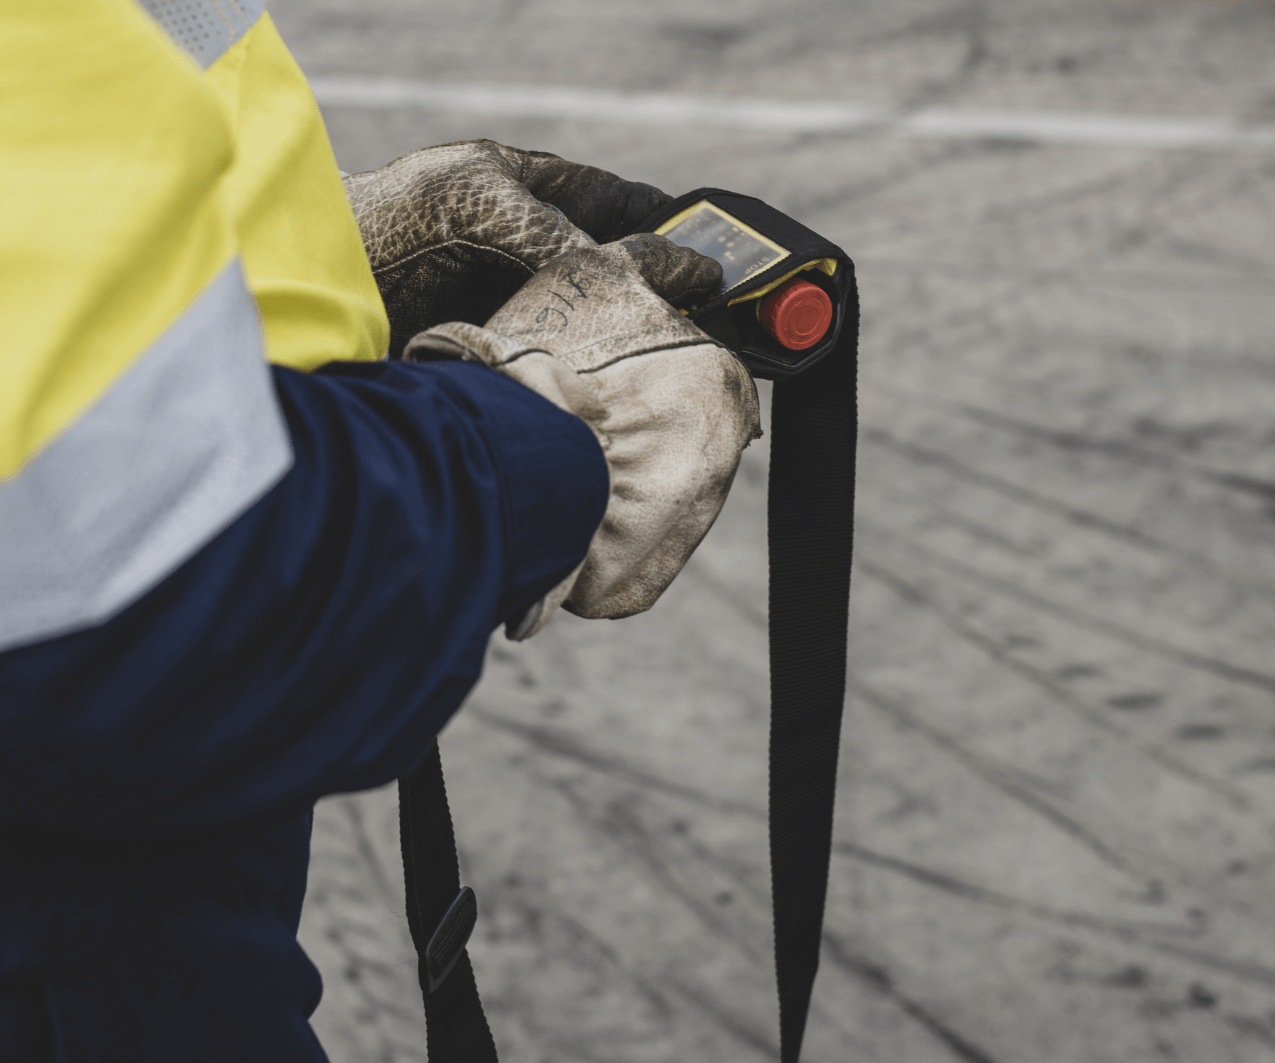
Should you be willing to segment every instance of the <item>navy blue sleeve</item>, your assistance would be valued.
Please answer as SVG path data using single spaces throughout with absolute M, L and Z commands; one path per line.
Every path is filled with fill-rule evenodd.
M 487 639 L 498 624 L 526 609 L 578 565 L 605 510 L 609 474 L 589 427 L 517 383 L 481 366 L 441 361 L 427 365 L 338 363 L 308 375 L 276 367 L 275 384 L 292 437 L 296 464 L 273 490 L 144 598 L 101 626 L 0 654 L 0 820 L 120 837 L 159 838 L 213 829 L 265 814 L 302 808 L 323 794 L 378 786 L 412 769 L 477 680 Z

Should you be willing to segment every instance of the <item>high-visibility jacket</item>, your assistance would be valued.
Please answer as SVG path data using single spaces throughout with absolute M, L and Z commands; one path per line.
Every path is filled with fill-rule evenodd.
M 306 1021 L 319 996 L 316 975 L 294 940 L 305 877 L 310 808 L 319 795 L 383 784 L 413 767 L 477 679 L 490 631 L 537 600 L 580 561 L 607 504 L 607 465 L 587 425 L 481 365 L 384 362 L 387 322 L 313 97 L 260 3 L 240 0 L 0 0 L 0 1058 L 7 1063 L 323 1059 Z
M 289 445 L 262 358 L 307 370 L 334 359 L 378 359 L 385 353 L 388 325 L 313 97 L 261 5 L 253 0 L 148 0 L 144 8 L 132 0 L 5 0 L 4 36 L 0 41 L 0 212 L 4 346 L 0 380 L 0 649 L 101 621 L 154 585 L 255 501 L 290 465 Z

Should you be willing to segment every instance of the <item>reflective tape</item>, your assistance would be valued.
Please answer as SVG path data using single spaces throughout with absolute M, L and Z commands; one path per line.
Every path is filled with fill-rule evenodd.
M 88 410 L 9 479 L 0 482 L 0 651 L 107 620 L 162 580 L 267 492 L 292 466 L 291 444 L 264 357 L 258 311 L 237 261 L 221 272 L 163 335 Z
M 206 69 L 251 29 L 264 12 L 264 4 L 259 0 L 140 0 L 142 5 L 178 45 Z

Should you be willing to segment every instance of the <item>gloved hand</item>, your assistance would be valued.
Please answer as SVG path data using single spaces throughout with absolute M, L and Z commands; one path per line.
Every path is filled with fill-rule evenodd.
M 391 323 L 390 357 L 398 357 L 407 341 L 415 332 L 444 321 L 483 322 L 514 294 L 546 261 L 566 251 L 623 236 L 671 198 L 651 185 L 628 182 L 606 171 L 565 161 L 548 153 L 522 151 L 484 140 L 428 147 L 402 157 L 377 171 L 344 176 L 345 185 Z
M 523 639 L 538 631 L 561 602 L 583 617 L 623 617 L 648 609 L 671 582 L 711 526 L 725 500 L 744 447 L 760 434 L 758 398 L 751 375 L 739 360 L 675 311 L 669 303 L 701 301 L 719 289 L 722 275 L 717 263 L 655 235 L 642 233 L 608 245 L 577 249 L 552 260 L 481 328 L 463 322 L 440 325 L 413 337 L 404 354 L 409 361 L 451 356 L 482 362 L 510 375 L 587 421 L 601 440 L 612 478 L 607 512 L 582 566 L 509 634 Z

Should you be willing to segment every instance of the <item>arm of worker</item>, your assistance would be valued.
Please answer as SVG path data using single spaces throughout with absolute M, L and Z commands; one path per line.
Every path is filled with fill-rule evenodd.
M 437 364 L 331 363 L 333 349 L 369 359 L 383 351 L 384 317 L 356 226 L 311 102 L 308 140 L 297 131 L 281 162 L 262 111 L 227 122 L 226 102 L 135 6 L 56 4 L 0 33 L 0 98 L 23 98 L 23 107 L 0 110 L 8 161 L 0 176 L 0 317 L 7 329 L 0 374 L 0 821 L 118 836 L 161 837 L 208 830 L 390 780 L 415 764 L 477 678 L 487 636 L 571 579 L 593 544 L 604 556 L 619 539 L 656 552 L 676 528 L 683 560 L 717 511 L 697 498 L 692 522 L 678 521 L 679 478 L 633 477 L 667 407 L 692 377 L 711 390 L 716 376 L 648 357 L 648 348 L 612 352 L 649 376 L 638 393 L 585 365 L 533 352 L 577 349 L 534 328 L 550 292 L 533 284 L 501 321 L 523 354 L 475 365 L 499 333 L 468 348 L 451 335 Z M 584 331 L 606 348 L 657 324 L 655 344 L 744 371 L 664 303 L 721 280 L 710 261 L 669 246 L 636 270 L 621 252 L 588 291 L 588 307 L 613 310 Z M 584 252 L 593 241 L 564 220 L 615 204 L 615 177 L 575 167 L 565 178 L 548 156 L 518 163 L 514 184 L 560 198 L 564 207 L 529 212 Z M 749 389 L 716 480 L 706 488 L 719 506 L 757 406 Z M 593 570 L 644 579 L 645 608 L 675 571 L 652 583 L 638 555 Z M 578 595 L 570 603 L 585 615 L 624 615 L 634 603 L 615 608 Z M 558 245 L 551 240 L 517 270 L 529 275 Z M 624 483 L 608 499 L 607 445 Z M 622 510 L 674 517 L 640 528 Z M 646 488 L 670 495 L 661 509 L 638 504 Z M 633 403 L 595 401 L 609 387 Z M 405 302 L 406 319 L 438 305 Z M 269 55 L 267 32 L 247 57 Z M 646 210 L 620 189 L 628 214 Z M 593 535 L 606 511 L 611 531 Z M 691 414 L 701 433 L 712 420 Z
M 151 591 L 103 623 L 0 653 L 0 820 L 137 838 L 185 834 L 307 805 L 322 794 L 377 786 L 411 769 L 478 679 L 486 638 L 501 621 L 519 621 L 556 587 L 583 616 L 622 616 L 650 607 L 714 521 L 746 443 L 757 434 L 757 399 L 745 368 L 668 305 L 720 285 L 720 267 L 710 259 L 649 234 L 553 259 L 484 329 L 462 324 L 423 332 L 411 344 L 412 362 L 335 363 L 309 375 L 277 367 L 271 373 L 291 452 L 291 467 L 263 497 Z M 575 292 L 575 308 L 550 322 L 542 309 Z M 550 612 L 542 603 L 529 624 L 540 627 Z M 128 507 L 131 499 L 107 494 L 112 508 Z M 37 458 L 25 474 L 46 474 Z
M 0 15 L 0 98 L 21 105 L 0 108 L 0 276 L 5 339 L 0 356 L 0 821 L 114 836 L 171 837 L 305 806 L 320 794 L 385 783 L 418 761 L 477 677 L 487 636 L 579 563 L 607 503 L 607 467 L 596 439 L 582 421 L 487 366 L 398 366 L 374 361 L 385 351 L 385 316 L 318 112 L 266 19 L 206 73 L 177 50 L 140 5 L 61 3 Z
M 139 4 L 64 2 L 0 15 L 0 102 L 5 164 L 0 170 L 0 500 L 0 821 L 119 836 L 183 835 L 305 805 L 323 793 L 384 783 L 417 762 L 477 676 L 487 636 L 579 563 L 607 504 L 607 464 L 585 423 L 496 371 L 476 364 L 386 365 L 384 311 L 314 103 L 265 20 L 206 73 L 174 47 Z M 236 69 L 250 72 L 236 94 L 219 88 Z M 251 97 L 250 88 L 291 77 L 286 89 Z
M 325 793 L 379 786 L 413 767 L 478 678 L 487 637 L 500 622 L 524 610 L 579 564 L 607 505 L 608 475 L 602 452 L 587 425 L 509 378 L 482 366 L 444 362 L 427 365 L 339 363 L 311 375 L 275 368 L 272 374 L 295 456 L 292 467 L 274 488 L 161 584 L 104 624 L 0 654 L 0 820 L 121 836 L 162 836 L 195 832 L 308 803 Z

